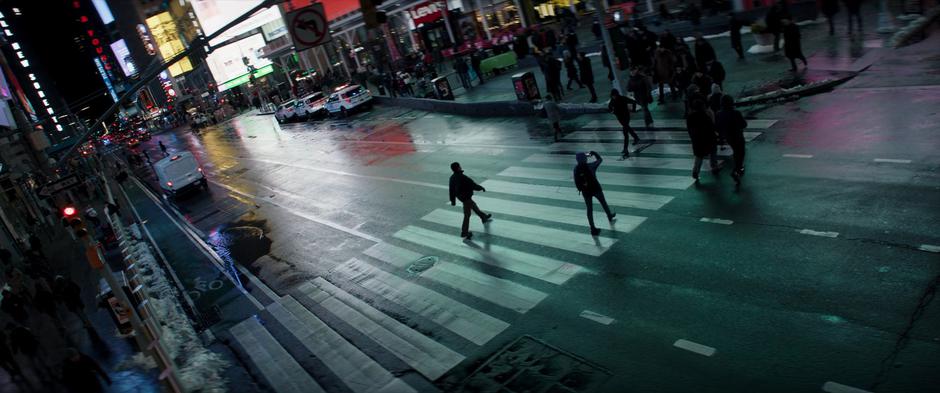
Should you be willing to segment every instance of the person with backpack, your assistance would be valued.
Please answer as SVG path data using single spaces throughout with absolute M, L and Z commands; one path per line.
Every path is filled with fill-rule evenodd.
M 612 89 L 611 94 L 611 98 L 608 107 L 609 112 L 613 113 L 622 127 L 622 131 L 624 139 L 622 158 L 624 159 L 629 157 L 629 138 L 631 135 L 634 139 L 634 145 L 638 144 L 640 139 L 636 132 L 630 125 L 630 110 L 629 108 L 630 102 L 629 98 L 621 95 L 617 89 Z
M 598 236 L 601 230 L 595 226 L 593 215 L 593 199 L 597 198 L 601 205 L 607 215 L 609 221 L 613 222 L 617 214 L 611 211 L 604 196 L 603 191 L 596 176 L 596 171 L 602 161 L 601 157 L 596 151 L 592 151 L 586 154 L 582 152 L 576 153 L 576 158 L 577 164 L 574 169 L 573 174 L 575 184 L 585 201 L 587 216 L 592 236 Z M 596 159 L 589 164 L 587 161 L 588 155 L 592 156 Z
M 727 139 L 727 143 L 731 146 L 733 153 L 734 168 L 731 173 L 731 176 L 739 185 L 744 173 L 745 141 L 743 133 L 747 126 L 747 122 L 744 118 L 741 112 L 734 108 L 734 99 L 729 95 L 723 95 L 721 103 L 722 108 L 717 114 L 717 128 Z
M 470 178 L 464 174 L 459 162 L 453 162 L 450 166 L 453 172 L 449 182 L 449 194 L 451 205 L 455 205 L 456 200 L 460 200 L 463 206 L 463 220 L 461 228 L 461 237 L 468 241 L 472 238 L 472 234 L 469 230 L 469 222 L 471 211 L 479 216 L 484 225 L 491 220 L 492 215 L 482 212 L 472 199 L 473 191 L 486 191 L 484 188 L 476 183 Z

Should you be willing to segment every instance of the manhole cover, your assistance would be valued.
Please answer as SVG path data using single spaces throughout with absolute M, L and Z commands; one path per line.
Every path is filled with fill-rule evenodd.
M 418 275 L 427 270 L 431 268 L 434 264 L 438 262 L 439 258 L 435 256 L 425 256 L 420 258 L 414 262 L 406 269 L 409 273 L 414 275 Z
M 526 335 L 515 340 L 494 354 L 459 385 L 454 392 L 512 392 L 584 392 L 593 391 L 603 385 L 611 375 L 609 371 L 578 356 Z

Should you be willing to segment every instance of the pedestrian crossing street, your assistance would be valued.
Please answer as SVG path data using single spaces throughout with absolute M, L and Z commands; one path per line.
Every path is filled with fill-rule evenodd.
M 659 210 L 694 183 L 690 175 L 693 160 L 687 134 L 673 131 L 643 131 L 644 143 L 631 148 L 639 154 L 629 159 L 617 160 L 623 144 L 603 142 L 622 138 L 618 123 L 604 120 L 591 122 L 539 153 L 532 154 L 481 183 L 488 192 L 477 192 L 474 199 L 483 211 L 493 214 L 494 220 L 484 225 L 475 215 L 471 220 L 472 241 L 459 238 L 462 215 L 461 206 L 450 206 L 443 191 L 440 206 L 428 206 L 427 213 L 333 270 L 328 276 L 310 280 L 268 306 L 261 316 L 266 325 L 249 318 L 229 331 L 253 362 L 278 359 L 279 369 L 261 368 L 261 373 L 274 391 L 297 391 L 297 385 L 276 380 L 304 369 L 312 378 L 309 391 L 390 392 L 421 391 L 503 333 L 552 294 L 557 287 L 582 274 L 591 274 L 599 259 L 638 229 L 653 211 Z M 607 200 L 618 219 L 609 223 L 598 202 L 594 204 L 594 220 L 602 231 L 600 236 L 590 236 L 583 200 L 572 183 L 573 152 L 595 150 L 606 156 L 597 173 Z M 748 142 L 774 124 L 774 120 L 749 120 Z M 684 127 L 684 120 L 657 120 L 657 127 Z M 406 378 L 404 370 L 415 370 L 422 378 Z M 306 361 L 313 356 L 319 363 Z

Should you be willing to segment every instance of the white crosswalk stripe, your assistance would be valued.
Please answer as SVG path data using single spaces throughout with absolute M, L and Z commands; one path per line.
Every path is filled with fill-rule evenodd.
M 596 120 L 589 122 L 583 127 L 584 129 L 601 128 L 614 128 L 619 130 L 621 127 L 620 123 L 615 119 L 607 119 L 605 120 Z M 686 121 L 683 119 L 654 119 L 654 127 L 664 128 L 680 128 L 684 129 L 686 126 Z M 778 121 L 773 119 L 748 119 L 748 129 L 766 129 L 771 127 Z M 644 119 L 631 119 L 630 125 L 637 128 L 645 126 Z
M 486 212 L 530 217 L 535 219 L 585 227 L 589 226 L 584 208 L 577 209 L 500 199 L 476 195 L 473 200 Z M 645 221 L 645 217 L 634 216 L 625 214 L 618 214 L 616 220 L 612 223 L 607 220 L 606 213 L 598 205 L 594 210 L 594 220 L 599 227 L 608 228 L 621 233 L 629 233 Z
M 563 141 L 587 141 L 610 140 L 624 140 L 622 132 L 618 131 L 575 131 L 564 136 Z M 658 140 L 671 141 L 691 141 L 687 131 L 637 131 L 638 136 L 644 141 Z M 748 142 L 753 140 L 762 134 L 761 132 L 744 132 L 745 141 Z
M 525 313 L 547 297 L 546 293 L 518 284 L 512 281 L 496 277 L 459 264 L 450 262 L 445 259 L 441 259 L 430 268 L 422 272 L 419 277 L 430 280 L 453 289 L 520 313 Z M 379 243 L 364 252 L 365 254 L 401 269 L 405 269 L 413 262 L 422 257 L 419 253 L 386 243 Z
M 602 185 L 612 185 L 642 187 L 676 189 L 687 189 L 695 180 L 688 176 L 642 174 L 599 171 L 597 176 Z M 569 183 L 573 182 L 573 169 L 557 169 L 522 167 L 510 167 L 498 174 L 498 176 L 558 181 Z
M 641 153 L 668 154 L 693 156 L 692 144 L 654 144 L 643 149 Z M 719 148 L 717 151 L 717 155 L 722 156 L 730 156 L 733 152 L 731 148 L 726 148 L 723 150 Z
M 671 169 L 687 171 L 691 169 L 694 161 L 692 158 L 672 158 L 650 157 L 632 157 L 625 160 L 605 159 L 602 165 L 609 167 L 638 168 L 661 169 Z M 575 159 L 573 154 L 533 154 L 522 161 L 527 163 L 568 165 L 573 167 L 575 164 Z
M 447 234 L 434 231 L 415 226 L 408 226 L 392 235 L 396 238 L 462 257 L 494 267 L 503 269 L 554 284 L 562 284 L 578 274 L 586 271 L 583 267 L 551 258 L 516 250 L 512 248 L 493 244 L 483 247 L 473 242 L 465 242 L 456 234 Z
M 575 187 L 553 186 L 512 182 L 497 180 L 487 180 L 480 184 L 490 192 L 566 201 L 582 202 L 583 198 Z M 610 206 L 624 207 L 648 210 L 658 210 L 674 198 L 671 196 L 641 193 L 604 190 L 605 198 Z
M 478 345 L 483 345 L 509 326 L 509 324 L 432 290 L 386 272 L 367 263 L 354 258 L 337 267 L 334 271 L 348 281 L 353 282 L 377 295 L 382 297 L 428 319 Z
M 488 237 L 492 236 L 511 239 L 593 256 L 600 256 L 610 248 L 617 240 L 613 238 L 601 236 L 592 236 L 588 231 L 574 232 L 550 228 L 543 226 L 510 221 L 506 219 L 494 220 L 487 224 L 483 224 L 477 219 L 473 219 L 470 226 L 471 231 Z M 437 209 L 422 218 L 422 220 L 456 228 L 460 228 L 463 217 L 462 213 L 440 209 Z

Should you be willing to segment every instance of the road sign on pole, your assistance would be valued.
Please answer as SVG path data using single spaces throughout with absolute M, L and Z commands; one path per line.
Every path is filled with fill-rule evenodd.
M 322 3 L 315 3 L 313 5 L 289 12 L 284 17 L 286 26 L 287 26 L 294 44 L 294 49 L 298 52 L 330 42 L 331 36 L 324 8 Z
M 38 195 L 45 197 L 49 197 L 56 193 L 75 186 L 79 185 L 80 181 L 76 174 L 72 174 L 47 184 L 40 188 Z

